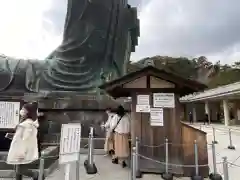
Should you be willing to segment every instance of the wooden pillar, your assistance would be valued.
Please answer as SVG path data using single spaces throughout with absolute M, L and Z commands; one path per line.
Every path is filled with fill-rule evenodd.
M 175 94 L 175 108 L 171 109 L 171 118 L 169 119 L 171 123 L 168 129 L 170 131 L 171 135 L 170 134 L 171 140 L 170 138 L 171 143 L 175 144 L 175 146 L 171 148 L 171 156 L 169 156 L 173 159 L 171 159 L 172 163 L 179 163 L 177 162 L 176 161 L 181 158 L 179 158 L 181 154 L 180 155 L 181 149 L 182 149 L 180 145 L 181 143 L 181 126 L 180 119 L 181 111 L 180 107 L 181 105 L 179 101 L 179 95 Z
M 135 133 L 136 129 L 135 131 L 136 117 L 137 119 L 136 114 L 136 102 L 137 104 L 136 99 L 136 94 L 132 94 L 131 98 L 132 96 L 131 111 L 131 147 L 134 147 L 135 146 L 136 132 Z

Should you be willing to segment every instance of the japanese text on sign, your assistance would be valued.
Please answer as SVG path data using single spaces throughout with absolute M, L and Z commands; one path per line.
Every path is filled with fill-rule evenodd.
M 62 164 L 71 162 L 76 161 L 79 159 L 80 151 L 81 133 L 81 124 L 79 123 L 70 123 L 68 124 L 62 124 L 61 133 L 60 148 L 59 163 Z
M 154 107 L 169 108 L 174 108 L 175 106 L 175 98 L 174 93 L 154 93 L 153 96 L 153 105 Z
M 150 125 L 153 126 L 164 126 L 163 110 L 162 108 L 151 108 L 150 115 Z
M 137 95 L 137 105 L 150 105 L 150 96 L 148 95 Z
M 150 105 L 136 105 L 136 112 L 140 112 L 144 113 L 148 112 L 149 114 L 150 110 Z
M 16 127 L 19 123 L 19 120 L 20 102 L 6 102 L 0 101 L 0 128 L 12 129 Z

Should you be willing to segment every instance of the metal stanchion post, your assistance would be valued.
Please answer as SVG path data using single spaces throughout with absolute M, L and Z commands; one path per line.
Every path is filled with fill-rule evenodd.
M 214 144 L 218 144 L 218 141 L 216 141 L 216 136 L 215 131 L 216 133 L 214 126 L 212 130 L 213 130 L 213 142 Z
M 88 157 L 86 161 L 85 159 L 84 166 L 86 170 L 87 174 L 95 174 L 97 173 L 97 169 L 95 164 L 93 160 L 94 147 L 93 144 L 93 127 L 90 128 L 89 139 L 88 153 Z
M 17 180 L 22 180 L 23 178 L 19 171 L 20 171 L 19 166 L 20 165 L 16 165 L 15 169 L 16 167 L 15 171 L 16 175 L 15 173 L 16 179 Z
M 229 127 L 229 143 L 230 143 L 228 147 L 228 149 L 235 150 L 235 148 L 232 143 L 231 129 Z
M 169 153 L 168 155 L 169 151 L 169 145 L 167 137 L 165 140 L 165 173 L 162 174 L 162 178 L 165 180 L 173 180 L 173 175 L 169 173 L 168 169 L 169 169 L 168 165 L 169 167 Z
M 41 154 L 39 165 L 39 169 L 38 180 L 43 180 L 44 178 L 44 165 L 45 161 L 44 156 L 45 155 L 44 150 Z
M 136 173 L 135 171 L 136 175 L 136 178 L 142 178 L 142 174 L 140 170 L 139 163 L 139 146 L 140 148 L 139 144 L 139 140 L 137 136 L 136 139 L 136 150 L 135 154 L 136 158 Z
M 215 146 L 215 145 L 214 141 L 212 144 L 212 149 L 213 163 L 213 171 L 215 175 L 217 173 L 216 160 Z
M 132 150 L 132 169 L 131 167 L 132 173 L 131 172 L 132 176 L 131 180 L 136 180 L 136 169 L 137 171 L 136 167 L 137 169 L 136 164 L 136 160 L 137 162 L 136 158 L 137 160 L 136 155 L 136 147 L 133 147 Z
M 168 175 L 168 140 L 166 137 L 165 144 L 165 164 L 166 162 L 165 166 L 165 170 Z
M 87 158 L 84 162 L 84 166 L 87 166 L 88 162 L 89 164 L 90 154 L 90 145 L 92 140 L 91 137 L 91 132 L 89 132 L 88 145 L 88 151 Z
M 90 165 L 92 166 L 93 162 L 93 129 L 91 126 L 90 131 L 90 142 L 89 146 L 90 146 L 89 150 L 89 154 L 88 158 L 90 158 L 88 160 Z
M 71 180 L 70 174 L 71 172 L 71 165 L 72 164 L 68 163 L 66 164 L 65 165 L 65 175 L 64 180 Z
M 213 173 L 210 174 L 209 177 L 211 180 L 222 180 L 222 176 L 221 175 L 217 173 L 216 161 L 216 157 L 215 144 L 216 143 L 212 142 L 212 150 L 213 164 Z
M 199 175 L 199 171 L 198 156 L 198 146 L 196 140 L 194 142 L 194 149 L 195 163 L 195 175 L 191 177 L 193 178 L 190 179 L 195 180 L 203 180 L 204 178 L 203 177 Z
M 199 171 L 198 160 L 198 147 L 195 139 L 194 144 L 194 148 L 195 162 L 195 175 L 199 176 L 197 175 L 199 175 Z
M 80 178 L 80 150 L 77 155 L 78 155 L 78 159 L 76 163 L 76 180 L 79 180 Z
M 224 176 L 224 180 L 229 180 L 228 166 L 227 157 L 223 157 L 223 170 Z

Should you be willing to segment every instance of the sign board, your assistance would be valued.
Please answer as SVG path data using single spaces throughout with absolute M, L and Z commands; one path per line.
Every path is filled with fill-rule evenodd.
M 174 108 L 175 106 L 175 98 L 174 93 L 154 93 L 153 96 L 153 107 L 159 108 L 157 107 L 166 108 Z
M 80 152 L 81 133 L 81 124 L 79 123 L 71 123 L 67 124 L 62 124 L 61 133 L 60 146 L 59 163 L 62 164 L 68 163 L 79 160 Z
M 148 95 L 137 95 L 137 105 L 150 105 L 150 96 Z
M 162 108 L 151 108 L 150 115 L 150 125 L 153 126 L 164 126 L 163 110 Z
M 149 113 L 150 111 L 150 105 L 136 105 L 136 112 L 138 112 Z
M 19 116 L 20 106 L 20 102 L 10 102 L 0 101 L 0 128 L 9 129 L 13 129 L 19 124 L 20 114 Z

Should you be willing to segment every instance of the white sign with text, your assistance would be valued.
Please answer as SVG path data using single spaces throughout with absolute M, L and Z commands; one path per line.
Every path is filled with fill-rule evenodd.
M 20 102 L 10 102 L 0 101 L 0 128 L 3 129 L 14 129 L 19 123 L 20 118 L 19 114 L 20 108 Z
M 175 108 L 175 98 L 174 93 L 154 93 L 153 96 L 153 107 L 160 108 Z
M 150 105 L 150 96 L 148 95 L 137 95 L 137 105 Z
M 67 124 L 62 124 L 61 133 L 60 146 L 59 163 L 62 164 L 68 163 L 79 160 L 80 152 L 81 133 L 81 124 L 79 123 L 71 123 Z
M 150 111 L 150 105 L 136 105 L 136 112 L 149 113 Z
M 164 122 L 163 109 L 161 108 L 151 108 L 150 115 L 150 125 L 153 126 L 164 126 Z

